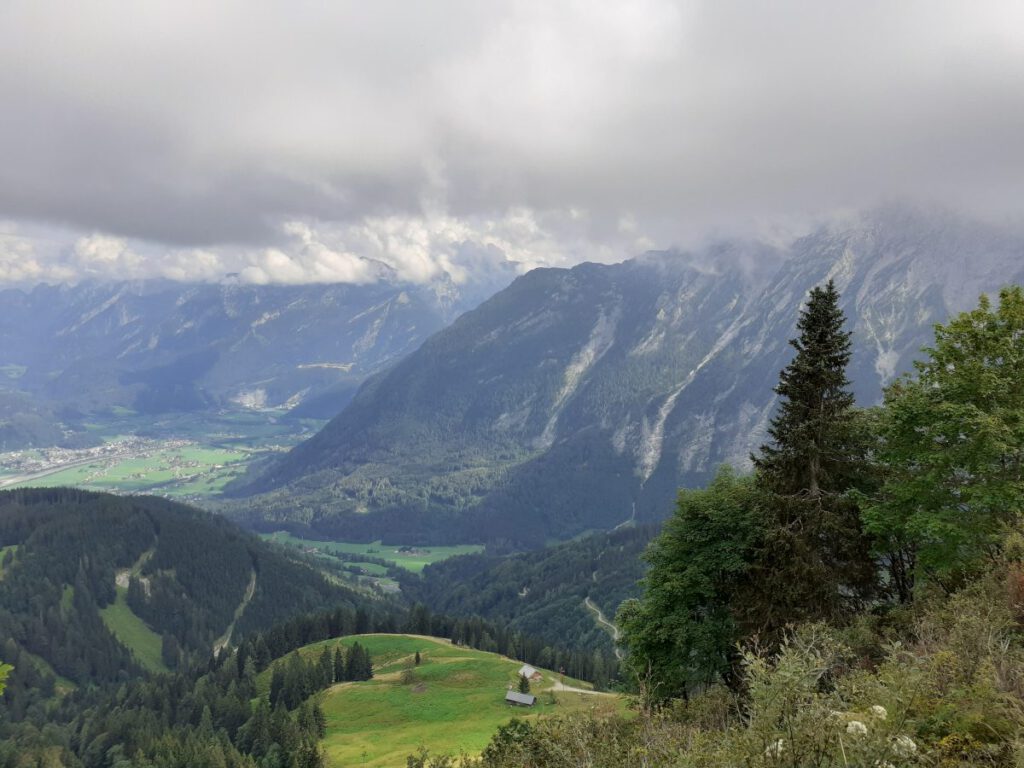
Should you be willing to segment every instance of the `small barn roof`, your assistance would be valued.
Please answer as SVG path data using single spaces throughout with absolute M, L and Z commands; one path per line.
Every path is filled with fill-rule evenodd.
M 535 696 L 531 694 L 520 693 L 516 691 L 507 691 L 505 701 L 508 702 L 530 706 L 533 706 L 536 700 Z
M 524 676 L 530 678 L 539 673 L 537 669 L 527 664 L 525 664 L 519 669 L 518 674 L 520 676 Z

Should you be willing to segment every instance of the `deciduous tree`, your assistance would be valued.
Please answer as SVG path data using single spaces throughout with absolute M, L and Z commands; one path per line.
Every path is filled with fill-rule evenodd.
M 909 574 L 901 596 L 908 600 L 914 574 L 952 590 L 997 555 L 1008 526 L 1019 521 L 1024 502 L 1024 290 L 1016 287 L 1001 290 L 997 308 L 983 295 L 977 308 L 936 327 L 934 346 L 925 350 L 926 358 L 915 365 L 917 377 L 900 380 L 887 390 L 884 427 L 879 456 L 888 472 L 882 490 L 866 508 L 866 524 L 877 540 L 880 553 L 888 555 Z

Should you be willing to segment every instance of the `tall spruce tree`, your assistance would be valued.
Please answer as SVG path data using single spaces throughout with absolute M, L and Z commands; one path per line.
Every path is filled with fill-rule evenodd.
M 790 341 L 797 354 L 781 373 L 779 383 L 774 390 L 782 399 L 778 410 L 769 427 L 770 443 L 762 446 L 760 455 L 753 457 L 760 485 L 779 495 L 814 498 L 843 492 L 848 485 L 851 470 L 856 462 L 848 450 L 848 428 L 854 403 L 846 370 L 851 354 L 851 332 L 844 330 L 845 317 L 839 305 L 839 295 L 831 279 L 825 286 L 813 288 L 797 322 L 798 337 Z
M 845 319 L 833 281 L 812 290 L 797 322 L 798 336 L 790 342 L 797 353 L 782 373 L 775 391 L 781 398 L 779 408 L 769 427 L 770 442 L 753 458 L 765 521 L 765 537 L 749 573 L 750 583 L 735 606 L 738 622 L 749 634 L 758 633 L 765 639 L 774 639 L 787 624 L 800 620 L 837 619 L 862 606 L 875 588 L 876 571 L 861 524 L 859 508 L 849 495 L 869 474 L 865 441 L 858 440 L 857 413 L 846 370 L 851 356 L 851 333 L 844 328 Z

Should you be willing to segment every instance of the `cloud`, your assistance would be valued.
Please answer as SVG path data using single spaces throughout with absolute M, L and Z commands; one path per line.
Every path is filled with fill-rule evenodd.
M 14 0 L 0 5 L 0 215 L 19 224 L 70 233 L 63 248 L 40 248 L 13 267 L 7 242 L 0 279 L 69 270 L 81 276 L 116 272 L 211 279 L 222 268 L 271 281 L 378 280 L 382 262 L 412 281 L 461 274 L 459 242 L 497 250 L 523 265 L 624 258 L 639 248 L 682 242 L 714 229 L 904 197 L 980 209 L 1014 210 L 1024 191 L 1024 6 L 1012 1 L 969 4 L 939 0 L 746 3 L 661 0 L 474 2 L 470 0 L 351 2 L 182 3 L 165 0 L 130 5 L 106 0 L 84 4 Z
M 461 219 L 442 213 L 407 216 L 366 217 L 353 223 L 318 223 L 307 220 L 287 220 L 274 235 L 275 246 L 267 247 L 229 245 L 211 248 L 178 247 L 99 233 L 74 236 L 71 230 L 51 230 L 38 226 L 20 231 L 14 223 L 0 223 L 0 283 L 73 282 L 84 280 L 123 280 L 161 278 L 182 281 L 216 282 L 229 277 L 245 283 L 264 284 L 343 283 L 362 284 L 385 280 L 420 283 L 449 279 L 456 284 L 481 282 L 538 266 L 560 266 L 576 263 L 584 250 L 614 258 L 612 251 L 589 246 L 584 223 L 575 212 L 550 213 L 542 224 L 529 210 L 515 210 L 502 217 L 481 220 Z

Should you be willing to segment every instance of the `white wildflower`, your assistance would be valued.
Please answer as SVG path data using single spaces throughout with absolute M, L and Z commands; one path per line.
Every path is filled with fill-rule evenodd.
M 911 737 L 904 735 L 900 735 L 895 738 L 893 746 L 894 752 L 901 757 L 908 757 L 917 752 L 917 746 Z
M 880 720 L 887 720 L 887 712 L 886 708 L 880 705 L 874 705 L 869 708 L 870 713 L 876 718 Z
M 863 722 L 856 720 L 851 720 L 847 725 L 846 732 L 850 734 L 859 736 L 866 735 L 868 731 L 866 726 Z
M 777 758 L 781 756 L 784 750 L 784 739 L 780 738 L 768 746 L 765 751 L 765 755 L 772 758 Z

